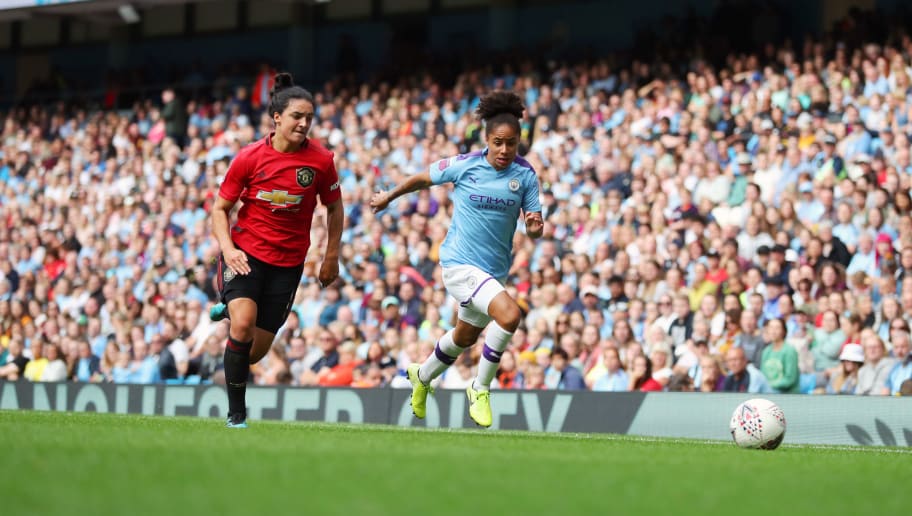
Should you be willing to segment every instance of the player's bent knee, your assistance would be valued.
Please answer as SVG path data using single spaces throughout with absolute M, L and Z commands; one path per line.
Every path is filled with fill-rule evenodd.
M 453 333 L 453 340 L 456 345 L 463 348 L 468 348 L 475 344 L 482 330 L 460 320 Z
M 255 334 L 255 322 L 245 324 L 242 322 L 232 320 L 229 332 L 231 337 L 241 342 L 250 342 L 254 340 Z
M 500 307 L 496 314 L 492 314 L 494 319 L 500 327 L 509 332 L 514 332 L 517 328 L 521 320 L 521 313 L 518 305 L 514 302 L 509 302 Z
M 475 343 L 476 339 L 467 333 L 460 334 L 458 333 L 454 333 L 453 340 L 456 345 L 463 348 L 467 348 L 471 346 Z

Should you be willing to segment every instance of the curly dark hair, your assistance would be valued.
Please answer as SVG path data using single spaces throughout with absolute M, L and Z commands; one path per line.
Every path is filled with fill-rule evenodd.
M 502 124 L 510 124 L 518 133 L 520 129 L 519 120 L 523 115 L 525 108 L 520 97 L 515 93 L 508 91 L 498 90 L 490 93 L 482 97 L 476 110 L 477 117 L 486 123 L 486 132 Z

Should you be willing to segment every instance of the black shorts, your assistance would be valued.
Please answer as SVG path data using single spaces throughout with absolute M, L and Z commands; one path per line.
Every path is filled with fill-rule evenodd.
M 247 259 L 251 272 L 246 275 L 237 275 L 225 264 L 223 255 L 218 261 L 218 283 L 221 301 L 227 304 L 233 299 L 246 298 L 253 300 L 257 305 L 257 317 L 256 326 L 273 334 L 284 324 L 292 305 L 303 271 L 303 265 L 284 267 L 269 264 L 247 254 Z

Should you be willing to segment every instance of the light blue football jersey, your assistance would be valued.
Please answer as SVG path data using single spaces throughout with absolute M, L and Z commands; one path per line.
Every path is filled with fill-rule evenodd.
M 498 171 L 486 160 L 486 150 L 440 160 L 430 166 L 430 180 L 437 185 L 452 182 L 456 186 L 451 196 L 454 203 L 454 214 L 446 237 L 440 249 L 440 261 L 443 266 L 473 265 L 501 280 L 507 276 L 512 260 L 512 242 L 521 210 L 526 213 L 540 212 L 539 183 L 533 167 L 526 160 L 518 156 L 506 170 Z

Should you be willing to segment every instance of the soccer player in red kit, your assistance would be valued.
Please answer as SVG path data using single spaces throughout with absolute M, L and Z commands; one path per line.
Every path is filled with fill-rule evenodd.
M 294 85 L 291 74 L 276 74 L 269 110 L 275 122 L 275 132 L 241 150 L 231 163 L 212 211 L 212 227 L 222 253 L 219 265 L 220 296 L 227 307 L 230 327 L 224 358 L 224 367 L 229 405 L 227 427 L 247 428 L 245 394 L 250 364 L 258 362 L 268 351 L 278 330 L 287 317 L 303 272 L 303 264 L 309 248 L 311 224 L 318 197 L 327 210 L 328 241 L 318 279 L 322 285 L 328 285 L 338 277 L 338 257 L 344 217 L 339 184 L 332 153 L 307 137 L 315 114 L 314 98 L 307 90 Z M 243 202 L 234 225 L 230 226 L 230 212 L 238 200 Z

